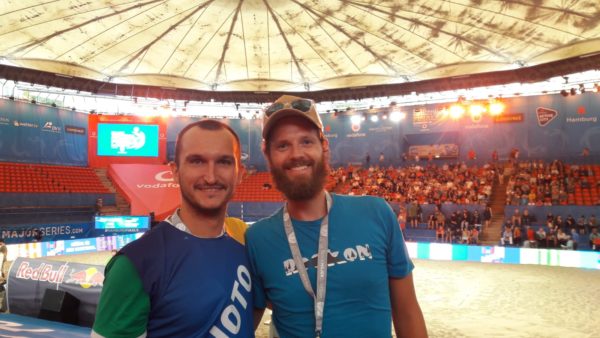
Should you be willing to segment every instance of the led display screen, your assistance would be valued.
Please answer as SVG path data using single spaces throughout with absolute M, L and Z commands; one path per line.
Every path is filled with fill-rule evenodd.
M 158 157 L 159 153 L 159 125 L 135 124 L 123 124 L 99 123 L 97 127 L 98 134 L 97 149 L 97 156 L 104 156 L 139 157 Z
M 149 228 L 149 216 L 95 216 L 95 228 L 107 231 L 113 232 L 126 231 L 124 232 L 133 231 L 145 230 Z

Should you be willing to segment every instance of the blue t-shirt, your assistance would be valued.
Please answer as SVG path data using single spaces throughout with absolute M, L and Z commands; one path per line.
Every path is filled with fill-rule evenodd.
M 162 222 L 142 237 L 124 247 L 119 254 L 125 255 L 137 270 L 144 290 L 149 296 L 151 306 L 147 326 L 147 337 L 159 336 L 164 337 L 254 337 L 253 322 L 253 309 L 251 293 L 251 281 L 247 258 L 244 246 L 227 234 L 218 238 L 199 238 L 178 229 L 166 222 Z
M 402 278 L 410 274 L 414 266 L 409 258 L 401 232 L 393 211 L 383 199 L 369 196 L 359 197 L 332 195 L 333 201 L 329 216 L 329 252 L 326 293 L 322 337 L 391 337 L 391 309 L 389 289 L 389 277 Z M 273 309 L 273 320 L 281 337 L 315 337 L 313 298 L 305 291 L 296 269 L 285 234 L 281 209 L 275 214 L 252 225 L 246 232 L 246 246 L 249 253 L 253 284 L 254 305 L 258 308 L 265 308 L 267 300 L 271 302 Z M 293 225 L 302 255 L 314 290 L 316 290 L 316 268 L 320 220 L 306 222 L 293 220 Z

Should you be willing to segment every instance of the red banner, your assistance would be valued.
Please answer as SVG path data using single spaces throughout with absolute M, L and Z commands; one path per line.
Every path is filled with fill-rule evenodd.
M 179 185 L 174 182 L 172 174 L 168 165 L 134 164 L 111 164 L 108 173 L 118 187 L 126 196 L 131 205 L 131 215 L 147 215 L 151 212 L 155 212 L 155 220 L 162 220 L 171 214 L 180 205 L 181 201 Z

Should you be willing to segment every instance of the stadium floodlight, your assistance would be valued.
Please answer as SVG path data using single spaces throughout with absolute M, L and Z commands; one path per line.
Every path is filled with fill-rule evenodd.
M 390 120 L 393 122 L 399 122 L 405 118 L 406 114 L 400 111 L 393 111 L 390 116 Z
M 352 124 L 360 124 L 362 121 L 362 119 L 360 115 L 352 115 L 350 119 Z

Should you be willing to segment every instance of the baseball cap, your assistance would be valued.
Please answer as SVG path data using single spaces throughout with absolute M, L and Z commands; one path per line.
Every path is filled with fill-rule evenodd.
M 263 127 L 262 136 L 265 140 L 275 123 L 285 117 L 297 116 L 302 117 L 309 121 L 321 131 L 323 128 L 322 122 L 316 110 L 315 102 L 313 100 L 289 95 L 283 95 L 264 111 L 263 118 Z

